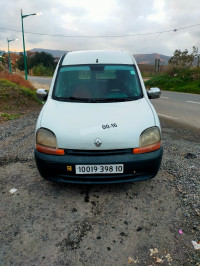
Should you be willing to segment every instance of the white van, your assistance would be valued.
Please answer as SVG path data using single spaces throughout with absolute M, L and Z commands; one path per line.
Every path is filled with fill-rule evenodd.
M 147 93 L 142 78 L 136 62 L 131 54 L 121 51 L 91 51 L 71 52 L 63 55 L 58 64 L 53 77 L 50 89 L 48 93 L 42 88 L 37 91 L 38 97 L 46 102 L 38 118 L 36 128 L 36 139 L 35 158 L 40 175 L 47 179 L 60 182 L 90 184 L 129 182 L 143 180 L 154 177 L 158 172 L 162 158 L 161 131 L 159 120 L 155 110 L 148 98 L 157 98 L 161 95 L 159 88 L 152 88 Z

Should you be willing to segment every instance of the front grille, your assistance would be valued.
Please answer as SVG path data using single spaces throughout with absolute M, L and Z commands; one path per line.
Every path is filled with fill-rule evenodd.
M 126 149 L 110 150 L 81 150 L 67 149 L 66 151 L 65 149 L 65 154 L 71 155 L 88 156 L 98 156 L 113 155 L 130 154 L 132 153 L 132 149 Z
M 60 182 L 85 184 L 96 184 L 123 183 L 136 181 L 143 180 L 154 177 L 156 175 L 153 173 L 144 173 L 142 172 L 134 175 L 132 174 L 126 174 L 110 176 L 75 176 L 63 175 L 61 174 L 55 177 L 53 177 L 49 176 L 48 179 L 51 179 L 55 181 Z

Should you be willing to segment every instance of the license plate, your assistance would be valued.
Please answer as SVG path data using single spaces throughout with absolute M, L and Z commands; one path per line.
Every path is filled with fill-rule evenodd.
M 76 165 L 76 174 L 110 174 L 119 174 L 124 172 L 124 165 L 122 164 L 108 164 L 104 165 Z

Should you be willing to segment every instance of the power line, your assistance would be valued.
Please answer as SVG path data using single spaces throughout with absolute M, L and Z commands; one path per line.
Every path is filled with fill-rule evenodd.
M 26 34 L 30 34 L 44 36 L 58 37 L 73 38 L 121 38 L 128 37 L 143 36 L 150 35 L 167 33 L 171 32 L 175 32 L 189 28 L 200 26 L 200 22 L 199 24 L 192 25 L 179 28 L 177 28 L 169 30 L 155 32 L 143 33 L 132 34 L 118 35 L 71 35 L 53 34 L 42 33 L 30 32 L 26 32 Z M 17 30 L 0 27 L 0 30 L 4 30 L 16 32 L 20 32 L 21 34 L 21 30 Z

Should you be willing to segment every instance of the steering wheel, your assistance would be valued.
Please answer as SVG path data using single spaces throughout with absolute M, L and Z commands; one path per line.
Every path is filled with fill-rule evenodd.
M 114 89 L 110 91 L 106 96 L 106 98 L 114 98 L 127 97 L 128 96 L 126 92 L 119 89 Z

